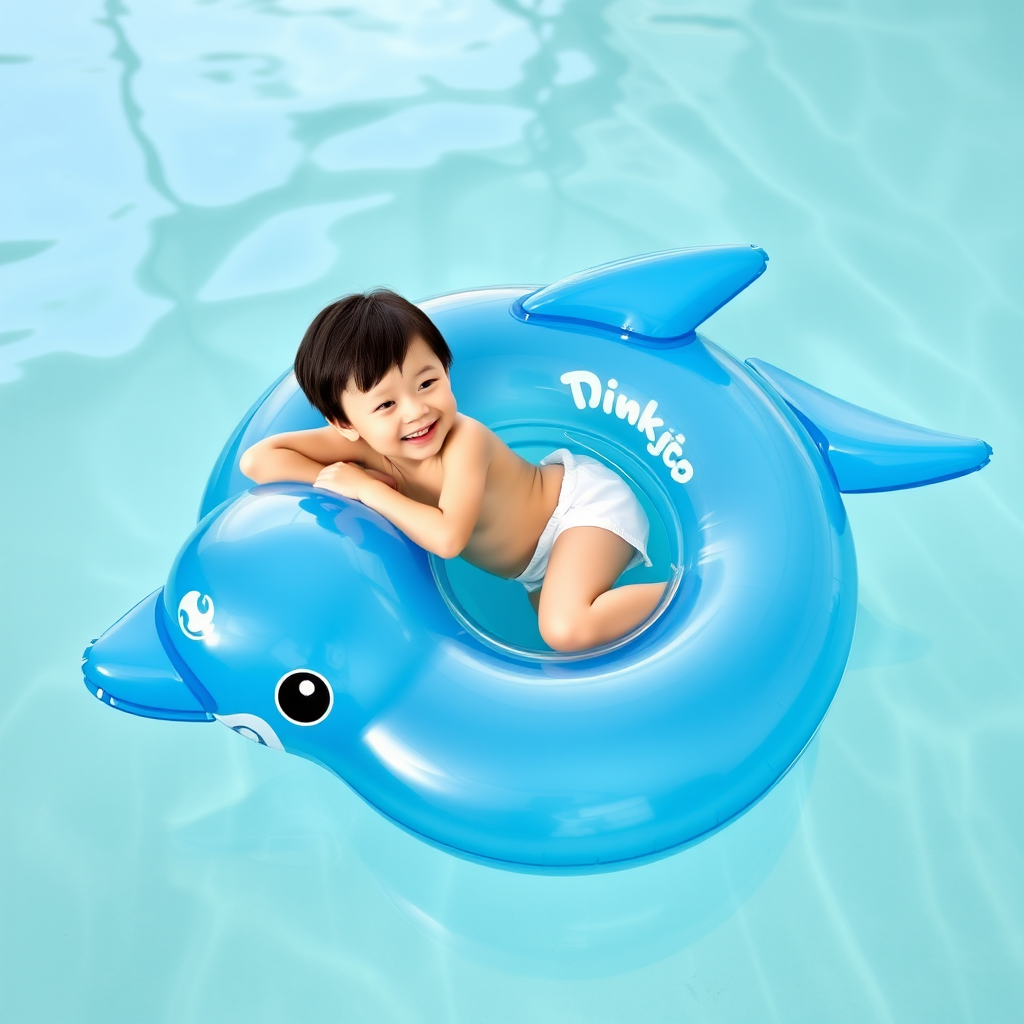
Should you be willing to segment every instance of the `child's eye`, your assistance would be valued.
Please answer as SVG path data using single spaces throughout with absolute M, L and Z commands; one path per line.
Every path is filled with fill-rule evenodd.
M 427 388 L 436 382 L 437 378 L 433 378 L 423 381 L 420 385 L 420 390 Z
M 391 400 L 387 400 L 376 407 L 375 412 L 387 409 L 389 407 L 394 405 L 394 402 Z

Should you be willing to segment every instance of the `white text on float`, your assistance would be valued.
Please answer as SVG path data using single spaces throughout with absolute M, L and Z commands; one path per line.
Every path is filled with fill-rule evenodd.
M 561 374 L 560 382 L 569 386 L 576 407 L 581 410 L 587 408 L 596 409 L 600 406 L 605 414 L 614 414 L 617 418 L 625 420 L 648 438 L 646 450 L 653 457 L 660 457 L 675 482 L 684 484 L 693 478 L 693 467 L 688 460 L 680 458 L 685 436 L 670 430 L 665 430 L 656 438 L 656 429 L 664 426 L 664 420 L 655 415 L 658 407 L 658 401 L 649 400 L 642 411 L 638 402 L 621 393 L 617 395 L 618 381 L 613 378 L 608 380 L 605 388 L 597 375 L 587 370 L 572 370 Z M 589 398 L 584 395 L 583 384 L 590 389 Z

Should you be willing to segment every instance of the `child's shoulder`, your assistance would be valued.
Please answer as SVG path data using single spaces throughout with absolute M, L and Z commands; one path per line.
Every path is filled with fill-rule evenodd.
M 462 413 L 458 413 L 446 439 L 442 451 L 443 459 L 454 457 L 466 457 L 487 458 L 493 453 L 493 444 L 498 438 L 490 429 L 480 422 Z
M 455 421 L 452 428 L 452 433 L 457 431 L 474 436 L 483 437 L 494 437 L 493 432 L 481 422 L 465 414 L 458 412 L 455 417 Z

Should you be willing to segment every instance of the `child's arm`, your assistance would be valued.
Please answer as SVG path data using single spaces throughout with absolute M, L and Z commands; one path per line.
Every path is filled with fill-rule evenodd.
M 455 558 L 466 546 L 476 525 L 482 505 L 489 461 L 489 442 L 487 429 L 475 421 L 461 418 L 458 430 L 454 430 L 446 441 L 442 459 L 444 476 L 438 508 L 416 501 L 372 478 L 356 467 L 342 463 L 326 467 L 315 484 L 362 502 L 377 511 L 405 533 L 415 543 L 442 558 Z
M 348 441 L 330 425 L 321 428 L 284 433 L 268 437 L 247 449 L 241 458 L 239 466 L 243 474 L 260 484 L 281 481 L 314 483 L 324 467 L 339 462 L 362 461 L 370 450 L 364 441 Z

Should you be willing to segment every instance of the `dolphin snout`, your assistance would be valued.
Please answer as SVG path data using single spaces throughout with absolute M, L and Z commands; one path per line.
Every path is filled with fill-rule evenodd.
M 206 694 L 206 705 L 183 678 L 169 656 L 160 635 L 158 620 L 162 590 L 156 590 L 125 615 L 99 638 L 92 641 L 83 652 L 82 665 L 86 685 L 95 696 L 109 706 L 141 716 L 186 721 L 211 721 L 213 706 Z

